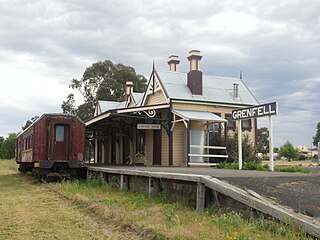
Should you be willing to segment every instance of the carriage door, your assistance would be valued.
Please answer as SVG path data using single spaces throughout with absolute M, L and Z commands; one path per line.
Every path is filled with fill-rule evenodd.
M 69 126 L 67 125 L 55 125 L 54 129 L 54 133 L 53 152 L 53 159 L 56 160 L 69 160 Z

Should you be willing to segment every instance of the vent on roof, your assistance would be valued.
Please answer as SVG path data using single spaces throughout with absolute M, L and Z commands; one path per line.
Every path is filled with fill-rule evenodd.
M 169 66 L 169 70 L 172 71 L 178 71 L 178 67 L 180 62 L 179 57 L 175 55 L 171 55 L 169 58 L 168 64 Z
M 238 87 L 239 89 L 239 84 L 238 83 L 234 83 L 233 86 L 233 98 L 235 99 L 239 98 L 239 92 Z
M 188 59 L 190 63 L 190 70 L 187 75 L 187 85 L 193 95 L 202 95 L 202 72 L 199 70 L 200 68 L 199 64 L 202 57 L 200 54 L 200 51 L 196 50 L 191 50 Z

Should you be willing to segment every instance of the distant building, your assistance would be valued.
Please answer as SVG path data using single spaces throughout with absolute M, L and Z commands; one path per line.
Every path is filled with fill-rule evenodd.
M 303 155 L 307 158 L 313 158 L 318 155 L 318 149 L 316 148 L 309 148 L 305 146 L 300 146 L 300 145 L 295 148 L 298 149 L 299 153 L 301 153 Z
M 188 58 L 190 66 L 189 73 L 179 73 L 179 57 L 174 55 L 170 56 L 168 61 L 169 71 L 161 71 L 153 67 L 145 93 L 134 93 L 133 88 L 133 83 L 128 81 L 126 85 L 126 91 L 123 102 L 99 101 L 96 107 L 94 118 L 86 122 L 86 128 L 93 133 L 95 149 L 94 161 L 98 163 L 113 164 L 137 164 L 171 166 L 204 165 L 209 165 L 218 161 L 223 161 L 228 157 L 226 151 L 226 135 L 233 135 L 237 127 L 236 122 L 232 121 L 231 114 L 232 110 L 249 106 L 258 105 L 258 101 L 241 79 L 231 78 L 204 76 L 200 70 L 200 64 L 202 57 L 199 50 L 191 50 Z M 253 145 L 256 141 L 257 124 L 256 119 L 242 120 L 242 126 L 244 133 L 249 135 Z

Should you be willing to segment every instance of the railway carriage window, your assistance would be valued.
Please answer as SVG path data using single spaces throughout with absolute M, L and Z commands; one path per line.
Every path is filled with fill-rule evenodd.
M 55 138 L 56 142 L 64 142 L 64 130 L 65 126 L 59 125 L 57 125 L 56 128 L 55 134 Z

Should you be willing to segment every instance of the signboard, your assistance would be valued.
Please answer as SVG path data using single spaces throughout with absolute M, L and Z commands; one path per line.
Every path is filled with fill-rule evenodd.
M 264 105 L 259 105 L 247 108 L 240 109 L 234 110 L 232 112 L 232 119 L 235 120 L 242 120 L 252 118 L 262 117 L 267 116 L 276 115 L 277 113 L 277 103 L 275 102 L 271 102 L 273 103 L 262 104 Z
M 161 128 L 161 124 L 137 124 L 137 129 L 142 129 L 149 130 L 147 129 L 154 130 L 160 130 Z

